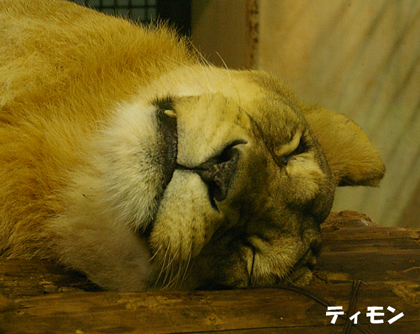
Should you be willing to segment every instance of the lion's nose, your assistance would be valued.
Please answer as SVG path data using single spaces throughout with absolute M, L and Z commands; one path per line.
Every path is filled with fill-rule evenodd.
M 208 186 L 210 198 L 213 200 L 222 201 L 226 199 L 237 169 L 237 165 L 240 157 L 240 151 L 234 146 L 247 143 L 243 141 L 236 141 L 224 148 L 222 152 L 218 155 L 209 159 L 195 168 L 194 170 Z

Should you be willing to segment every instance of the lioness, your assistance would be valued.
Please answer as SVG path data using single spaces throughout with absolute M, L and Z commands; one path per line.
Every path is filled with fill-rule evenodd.
M 226 287 L 271 286 L 282 283 L 305 284 L 310 282 L 321 244 L 320 225 L 329 214 L 336 185 L 377 185 L 384 173 L 384 167 L 377 153 L 360 128 L 344 116 L 300 103 L 282 81 L 263 72 L 220 69 L 204 63 L 190 49 L 188 44 L 166 28 L 144 28 L 120 18 L 110 17 L 67 1 L 55 0 L 0 0 L 0 252 L 3 258 L 26 258 L 51 259 L 83 272 L 101 287 L 114 290 L 189 289 Z

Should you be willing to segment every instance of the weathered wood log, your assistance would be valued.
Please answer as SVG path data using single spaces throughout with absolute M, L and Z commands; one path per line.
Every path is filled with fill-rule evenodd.
M 256 332 L 287 330 L 291 333 L 314 333 L 313 329 L 322 328 L 322 333 L 338 333 L 344 324 L 344 319 L 339 319 L 335 325 L 330 324 L 331 318 L 326 316 L 326 306 L 308 297 L 297 292 L 278 289 L 256 289 L 254 290 L 242 290 L 198 292 L 159 292 L 131 293 L 101 292 L 83 292 L 57 293 L 17 301 L 17 305 L 3 312 L 3 332 L 9 333 L 128 333 L 137 331 L 143 333 L 183 333 L 221 331 L 245 331 L 252 330 Z M 371 283 L 362 286 L 359 292 L 357 310 L 363 313 L 359 318 L 359 323 L 370 329 L 370 333 L 416 333 L 415 329 L 419 330 L 420 318 L 419 307 L 408 299 L 395 298 L 394 287 L 385 283 Z M 350 296 L 351 284 L 341 283 L 327 286 L 317 285 L 309 288 L 310 293 L 331 301 L 330 306 L 340 305 L 346 311 Z M 388 311 L 383 318 L 386 324 L 378 325 L 370 325 L 365 315 L 368 306 L 384 306 L 385 312 L 388 305 L 394 307 L 397 313 L 404 311 L 404 317 L 392 326 L 386 322 L 394 315 Z
M 351 333 L 420 333 L 420 230 L 409 230 L 397 228 L 385 228 L 373 223 L 365 216 L 349 212 L 338 214 L 332 214 L 323 226 L 324 250 L 320 258 L 313 283 L 303 290 L 290 287 L 271 289 L 255 289 L 220 291 L 167 292 L 122 293 L 102 291 L 79 273 L 69 271 L 53 263 L 28 261 L 0 261 L 0 315 L 0 333 L 195 333 L 212 332 L 235 333 L 342 333 L 347 319 L 359 310 L 358 327 L 350 326 Z M 366 314 L 369 306 L 383 306 L 383 324 L 372 324 Z M 331 324 L 332 316 L 326 316 L 327 306 L 342 306 L 348 314 Z M 405 315 L 390 325 L 387 321 L 402 311 Z M 363 280 L 356 293 L 352 289 L 354 280 Z M 389 305 L 395 309 L 394 313 L 386 309 Z

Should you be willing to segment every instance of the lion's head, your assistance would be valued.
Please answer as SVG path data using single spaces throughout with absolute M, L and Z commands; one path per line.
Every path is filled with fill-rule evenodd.
M 249 71 L 234 71 L 198 66 L 188 66 L 173 71 L 143 89 L 137 97 L 118 108 L 114 120 L 105 132 L 99 144 L 102 152 L 103 183 L 101 191 L 107 212 L 118 221 L 125 222 L 149 248 L 152 264 L 150 284 L 168 288 L 193 288 L 269 286 L 284 282 L 306 284 L 312 279 L 311 271 L 321 250 L 320 225 L 330 212 L 336 186 L 343 183 L 375 185 L 382 176 L 384 170 L 381 161 L 361 130 L 346 118 L 319 108 L 308 108 L 298 102 L 283 83 L 263 72 Z

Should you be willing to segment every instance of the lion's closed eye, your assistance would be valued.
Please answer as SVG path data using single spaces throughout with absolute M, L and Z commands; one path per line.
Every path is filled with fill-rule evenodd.
M 278 148 L 274 149 L 274 153 L 278 162 L 283 165 L 286 165 L 293 156 L 296 156 L 306 152 L 309 150 L 309 145 L 307 141 L 303 132 L 299 130 L 293 136 L 291 140 L 287 143 Z

